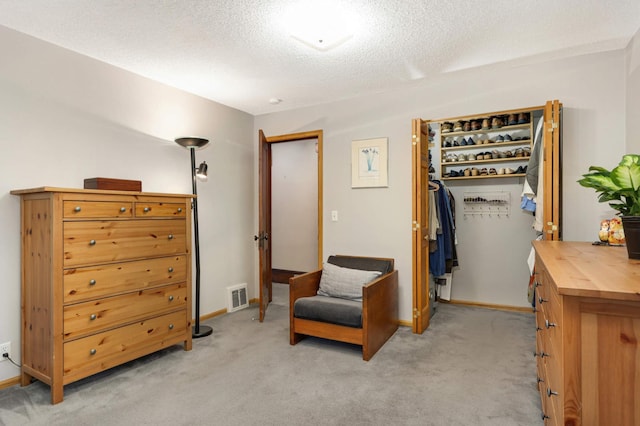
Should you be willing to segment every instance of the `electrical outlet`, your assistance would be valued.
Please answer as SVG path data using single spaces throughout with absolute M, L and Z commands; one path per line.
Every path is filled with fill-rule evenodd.
M 7 358 L 3 356 L 6 352 L 9 356 L 10 357 L 11 355 L 11 350 L 10 352 L 11 347 L 11 343 L 10 342 L 7 342 L 0 344 L 0 362 L 3 361 L 7 360 Z

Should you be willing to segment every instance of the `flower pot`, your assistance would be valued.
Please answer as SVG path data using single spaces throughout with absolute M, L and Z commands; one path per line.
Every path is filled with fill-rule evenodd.
M 622 221 L 626 243 L 628 254 L 629 259 L 640 259 L 640 216 L 622 216 Z

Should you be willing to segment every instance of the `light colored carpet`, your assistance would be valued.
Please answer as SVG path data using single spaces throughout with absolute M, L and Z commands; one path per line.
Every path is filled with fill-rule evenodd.
M 259 314 L 255 306 L 206 321 L 214 330 L 212 336 L 194 340 L 193 351 L 187 352 L 176 346 L 66 386 L 64 402 L 50 406 L 49 387 L 38 382 L 23 388 L 16 386 L 0 391 L 0 425 L 366 425 L 506 425 L 541 425 L 539 396 L 537 392 L 535 360 L 532 355 L 535 345 L 534 315 L 440 304 L 428 330 L 422 335 L 415 335 L 403 326 L 369 362 L 362 361 L 360 347 L 307 337 L 295 347 L 288 344 L 288 286 L 275 284 L 273 301 L 262 324 L 254 319 Z

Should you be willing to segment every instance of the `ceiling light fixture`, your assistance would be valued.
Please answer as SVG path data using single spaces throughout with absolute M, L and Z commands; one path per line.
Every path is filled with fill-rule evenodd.
M 337 2 L 321 2 L 311 1 L 298 3 L 284 14 L 284 25 L 291 37 L 304 44 L 320 51 L 327 51 L 343 44 L 354 36 L 357 26 L 356 15 Z

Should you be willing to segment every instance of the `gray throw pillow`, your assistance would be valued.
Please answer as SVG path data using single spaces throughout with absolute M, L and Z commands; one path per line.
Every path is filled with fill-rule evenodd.
M 362 287 L 380 276 L 382 272 L 361 270 L 340 267 L 326 262 L 323 266 L 319 288 L 317 294 L 323 296 L 334 297 L 352 300 L 362 300 Z

